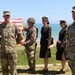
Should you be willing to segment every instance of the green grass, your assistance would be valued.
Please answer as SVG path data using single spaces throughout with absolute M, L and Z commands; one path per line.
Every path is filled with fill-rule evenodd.
M 31 75 L 59 75 L 55 73 L 57 72 L 56 71 L 60 70 L 61 69 L 61 65 L 56 65 L 56 63 L 60 63 L 55 59 L 56 55 L 56 48 L 54 47 L 52 48 L 51 49 L 51 53 L 52 55 L 50 59 L 49 58 L 50 63 L 49 61 L 50 64 L 55 64 L 51 66 L 48 66 L 49 72 L 46 74 L 40 74 L 43 68 L 43 66 L 40 66 L 40 65 L 36 67 L 36 73 Z M 26 71 L 25 73 L 25 69 L 28 69 L 28 64 L 27 57 L 25 52 L 25 48 L 23 46 L 19 46 L 17 47 L 18 59 L 18 64 L 19 66 L 17 66 L 18 74 L 16 75 L 30 75 L 32 74 L 28 74 Z M 36 64 L 43 64 L 43 59 L 40 59 L 39 56 L 39 48 L 37 48 L 36 51 Z M 68 65 L 66 65 L 65 70 L 66 70 L 66 74 L 64 75 L 71 75 L 71 72 Z M 0 75 L 2 75 L 2 69 L 0 69 Z M 59 74 L 62 75 L 64 74 Z M 21 65 L 22 66 L 20 66 L 20 65 Z
M 18 46 L 17 48 L 18 60 L 18 65 L 27 65 L 28 63 L 28 61 L 27 56 L 25 52 L 25 48 L 22 46 Z M 51 64 L 55 64 L 60 62 L 61 61 L 57 61 L 56 58 L 56 47 L 52 47 L 54 48 L 51 48 L 51 58 L 49 58 L 49 63 Z M 44 60 L 40 58 L 39 57 L 39 53 L 40 49 L 39 46 L 36 50 L 36 59 L 35 57 L 36 61 L 36 64 L 43 64 L 44 62 Z

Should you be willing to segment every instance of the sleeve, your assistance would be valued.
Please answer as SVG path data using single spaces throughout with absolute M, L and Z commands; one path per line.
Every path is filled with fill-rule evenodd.
M 18 43 L 23 39 L 24 39 L 23 33 L 21 29 L 16 25 L 15 24 L 16 30 L 17 39 L 16 37 L 17 44 Z
M 66 29 L 67 28 L 63 29 L 63 32 L 61 36 L 61 40 L 59 41 L 66 41 Z
M 50 26 L 48 29 L 48 46 L 52 45 L 51 44 L 51 32 L 52 30 Z
M 67 27 L 64 32 L 64 39 L 66 42 L 67 36 Z
M 67 28 L 63 29 L 59 32 L 59 40 L 61 41 L 65 41 L 65 39 L 66 29 Z
M 24 31 L 27 31 L 28 29 L 25 25 L 24 27 Z
M 69 38 L 69 31 L 68 33 L 69 27 L 67 27 L 66 30 L 66 35 L 65 33 L 66 40 L 66 44 L 65 48 L 66 58 L 68 58 L 69 46 L 69 40 L 68 42 Z
M 69 28 L 69 26 L 66 30 L 66 32 L 65 36 L 68 41 L 69 39 L 69 31 L 68 33 Z
M 41 33 L 40 44 L 41 45 L 42 40 L 41 42 L 42 36 L 42 32 L 43 26 L 41 29 L 40 35 Z
M 27 41 L 26 41 L 25 45 L 29 45 L 33 44 L 36 40 L 36 32 L 37 34 L 36 30 L 33 30 L 31 36 L 31 38 Z
M 21 35 L 22 33 L 21 29 L 16 25 L 15 24 L 16 32 L 17 34 Z

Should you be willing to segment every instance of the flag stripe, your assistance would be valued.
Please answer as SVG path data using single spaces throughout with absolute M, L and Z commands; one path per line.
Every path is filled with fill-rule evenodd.
M 22 18 L 18 18 L 16 19 L 11 19 L 11 23 L 12 22 L 17 25 L 18 25 L 18 26 L 22 31 L 23 28 L 22 23 L 23 25 L 23 21 Z M 0 25 L 3 21 L 4 23 L 4 20 L 0 20 Z

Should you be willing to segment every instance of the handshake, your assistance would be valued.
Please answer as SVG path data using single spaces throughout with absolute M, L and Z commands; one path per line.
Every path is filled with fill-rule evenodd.
M 20 43 L 21 45 L 25 46 L 25 44 L 26 44 L 24 40 L 21 40 Z

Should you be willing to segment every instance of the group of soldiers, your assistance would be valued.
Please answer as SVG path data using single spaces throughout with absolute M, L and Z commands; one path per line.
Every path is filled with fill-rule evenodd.
M 22 32 L 18 27 L 18 26 L 13 23 L 10 22 L 10 11 L 4 11 L 3 14 L 4 21 L 0 26 L 0 36 L 1 34 L 0 43 L 0 54 L 1 58 L 2 74 L 5 75 L 9 75 L 9 73 L 12 75 L 17 75 L 16 66 L 17 62 L 17 58 L 16 45 L 16 35 L 20 40 L 20 41 L 25 38 L 24 37 L 22 34 Z M 37 31 L 35 25 L 34 27 L 35 21 L 35 19 L 31 17 L 30 18 L 29 17 L 27 21 L 28 25 L 28 28 L 26 28 L 23 30 L 27 32 L 26 34 L 26 38 L 25 42 L 22 43 L 23 46 L 25 46 L 28 59 L 29 66 L 30 68 L 26 71 L 30 72 L 34 72 L 35 70 L 35 55 L 36 43 Z M 75 7 L 73 7 L 72 14 L 73 19 L 74 21 L 67 29 L 67 39 L 68 41 L 66 49 L 67 55 L 66 55 L 69 60 L 69 65 L 72 72 L 72 75 L 75 75 Z
M 12 75 L 16 75 L 17 74 L 16 67 L 17 61 L 17 57 L 16 46 L 17 42 L 20 42 L 23 38 L 24 40 L 24 37 L 22 33 L 23 33 L 19 28 L 18 26 L 13 23 L 10 22 L 10 11 L 4 11 L 3 14 L 4 21 L 1 25 L 0 23 L 0 36 L 1 34 L 0 41 L 0 53 L 1 59 L 2 73 L 4 75 L 9 75 L 9 73 Z M 26 38 L 25 42 L 22 42 L 21 44 L 26 47 L 26 51 L 27 55 L 30 68 L 29 67 L 28 72 L 34 72 L 35 70 L 35 56 L 36 42 L 36 35 L 37 31 L 35 26 L 34 28 L 35 20 L 35 19 L 31 17 L 27 20 L 28 24 L 28 28 L 23 29 L 26 31 L 27 31 Z

